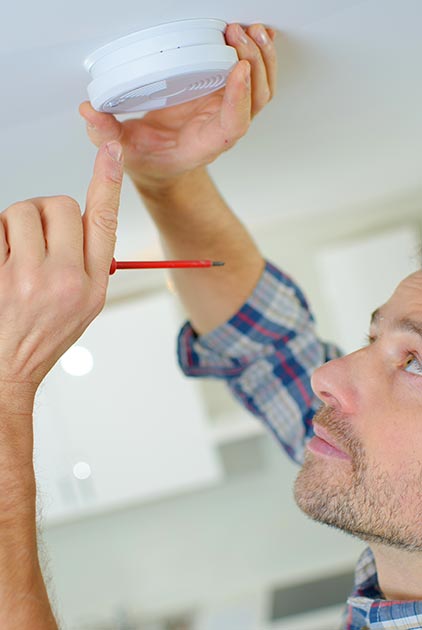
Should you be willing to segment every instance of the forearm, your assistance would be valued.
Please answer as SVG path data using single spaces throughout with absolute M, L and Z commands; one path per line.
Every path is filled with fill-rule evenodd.
M 0 528 L 1 543 L 0 548 L 0 627 L 4 630 L 57 630 L 57 625 L 49 601 L 38 560 L 35 528 L 29 528 L 15 522 L 13 529 Z
M 99 149 L 88 191 L 85 212 L 82 217 L 80 206 L 71 197 L 40 197 L 13 204 L 1 213 L 0 229 L 0 630 L 56 630 L 57 626 L 49 602 L 38 559 L 36 516 L 36 488 L 33 464 L 33 404 L 38 386 L 62 354 L 77 340 L 104 305 L 114 247 L 123 168 L 121 144 L 110 142 Z
M 153 189 L 138 184 L 137 187 L 160 233 L 166 253 L 170 258 L 208 258 L 225 262 L 225 267 L 201 270 L 178 270 L 173 273 L 173 281 L 195 329 L 200 334 L 207 333 L 230 318 L 246 300 L 257 283 L 264 267 L 264 260 L 250 235 L 222 198 L 205 169 L 201 168 L 187 174 L 168 184 Z
M 32 459 L 32 412 L 15 411 L 21 405 L 17 402 L 0 406 L 0 629 L 5 630 L 56 630 L 57 626 L 49 602 L 38 559 L 36 527 L 36 490 Z

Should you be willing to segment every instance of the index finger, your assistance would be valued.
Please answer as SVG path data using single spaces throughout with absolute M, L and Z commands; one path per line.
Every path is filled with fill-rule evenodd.
M 106 288 L 108 283 L 110 267 L 114 251 L 116 239 L 117 222 L 123 173 L 123 153 L 121 145 L 116 140 L 101 146 L 97 154 L 93 174 L 87 195 L 86 208 L 83 219 L 84 227 L 84 248 L 85 268 L 88 275 L 94 280 Z

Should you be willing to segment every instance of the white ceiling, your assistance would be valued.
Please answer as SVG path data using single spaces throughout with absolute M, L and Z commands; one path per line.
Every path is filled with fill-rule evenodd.
M 103 1 L 96 0 L 59 3 L 55 0 L 23 1 L 3 6 L 0 46 L 0 67 L 3 97 L 0 101 L 0 125 L 2 141 L 0 208 L 17 200 L 37 195 L 70 194 L 83 203 L 94 155 L 77 112 L 78 103 L 85 98 L 89 78 L 81 63 L 94 48 L 124 34 L 167 21 L 198 17 L 212 17 L 245 23 L 264 22 L 281 30 L 278 45 L 280 60 L 279 93 L 267 110 L 257 118 L 250 133 L 235 150 L 223 156 L 211 170 L 227 197 L 242 217 L 253 220 L 295 213 L 307 214 L 331 211 L 394 196 L 421 195 L 422 85 L 420 78 L 422 7 L 420 0 L 258 0 L 215 0 L 209 3 L 187 0 L 147 3 L 140 0 Z M 125 185 L 121 213 L 118 255 L 128 256 L 146 243 L 151 234 L 131 186 Z

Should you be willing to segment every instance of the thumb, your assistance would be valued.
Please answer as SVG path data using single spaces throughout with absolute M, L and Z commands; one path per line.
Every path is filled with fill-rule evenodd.
M 116 239 L 117 221 L 123 173 L 123 153 L 121 145 L 116 140 L 101 146 L 96 157 L 93 176 L 90 183 L 87 195 L 86 208 L 83 219 L 84 227 L 84 248 L 85 268 L 88 275 L 102 286 L 107 286 L 110 267 L 114 251 Z
M 220 131 L 225 134 L 226 149 L 233 145 L 239 138 L 245 134 L 249 127 L 251 120 L 251 66 L 247 60 L 242 60 L 234 68 L 228 78 L 224 93 L 220 114 Z

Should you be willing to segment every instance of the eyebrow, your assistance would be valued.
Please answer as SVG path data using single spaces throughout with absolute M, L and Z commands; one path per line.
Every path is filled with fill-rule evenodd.
M 404 317 L 397 320 L 393 320 L 392 325 L 393 329 L 411 333 L 416 335 L 422 338 L 422 321 L 414 320 L 408 317 Z M 372 313 L 371 317 L 370 324 L 376 326 L 379 322 L 382 317 L 382 308 L 378 308 Z
M 422 338 L 422 322 L 420 321 L 413 320 L 409 318 L 403 318 L 393 323 L 393 327 L 396 329 L 411 333 L 417 335 Z

